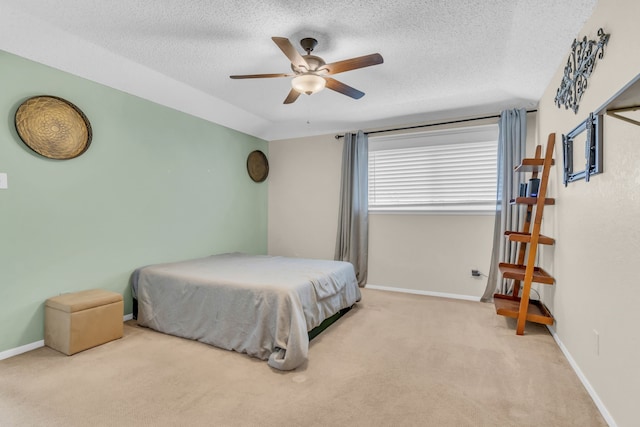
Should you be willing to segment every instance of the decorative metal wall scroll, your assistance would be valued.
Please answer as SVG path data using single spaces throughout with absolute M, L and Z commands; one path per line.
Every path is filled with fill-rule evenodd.
M 571 48 L 571 52 L 564 70 L 563 78 L 555 98 L 555 103 L 560 109 L 563 104 L 566 109 L 572 109 L 577 114 L 581 98 L 587 87 L 587 81 L 591 74 L 595 66 L 597 59 L 602 59 L 604 52 L 604 47 L 608 42 L 610 34 L 605 34 L 602 28 L 597 31 L 598 40 L 588 40 L 585 35 L 582 40 L 574 39 Z

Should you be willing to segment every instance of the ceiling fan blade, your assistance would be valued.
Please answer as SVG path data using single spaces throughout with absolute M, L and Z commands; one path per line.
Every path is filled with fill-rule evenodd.
M 360 99 L 366 94 L 356 89 L 329 77 L 324 77 L 326 81 L 326 87 L 330 89 L 348 96 L 355 99 Z
M 279 37 L 272 37 L 272 39 L 287 57 L 295 67 L 303 67 L 309 70 L 309 65 L 296 49 L 294 47 L 287 38 Z
M 323 68 L 327 68 L 329 71 L 329 75 L 341 73 L 347 71 L 366 67 L 376 65 L 383 63 L 383 59 L 381 55 L 377 53 L 372 54 L 350 59 L 327 64 Z
M 296 101 L 300 94 L 299 92 L 292 88 L 287 97 L 283 103 L 286 104 L 290 104 Z
M 294 75 L 292 74 L 276 73 L 274 74 L 262 74 L 240 75 L 233 75 L 229 77 L 232 79 L 241 79 L 260 78 L 270 78 L 285 77 L 289 77 Z

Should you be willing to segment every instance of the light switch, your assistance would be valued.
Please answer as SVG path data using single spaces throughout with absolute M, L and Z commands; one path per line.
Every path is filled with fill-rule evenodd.
M 8 187 L 8 180 L 7 173 L 0 173 L 0 189 L 7 189 Z

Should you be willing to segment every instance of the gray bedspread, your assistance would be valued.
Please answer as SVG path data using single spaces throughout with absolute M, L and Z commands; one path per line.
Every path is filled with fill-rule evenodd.
M 271 367 L 282 370 L 293 370 L 306 360 L 309 346 L 308 332 L 328 317 L 360 300 L 360 293 L 352 264 L 346 262 L 265 256 L 258 256 L 235 253 L 218 255 L 180 262 L 153 265 L 137 269 L 132 276 L 132 291 L 138 302 L 138 324 L 166 333 L 196 340 L 226 349 L 241 352 L 267 361 Z

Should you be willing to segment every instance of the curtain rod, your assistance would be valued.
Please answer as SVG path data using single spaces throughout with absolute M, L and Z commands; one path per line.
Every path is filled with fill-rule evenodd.
M 500 113 L 495 115 L 485 116 L 473 118 L 455 120 L 451 121 L 412 126 L 396 128 L 379 130 L 374 131 L 364 132 L 367 135 L 379 133 L 391 132 L 395 131 L 416 129 L 421 128 L 435 126 L 467 122 L 495 118 L 500 118 Z M 334 139 L 339 139 L 344 137 L 344 134 L 336 134 Z M 526 113 L 537 112 L 537 108 L 533 110 L 527 110 Z

